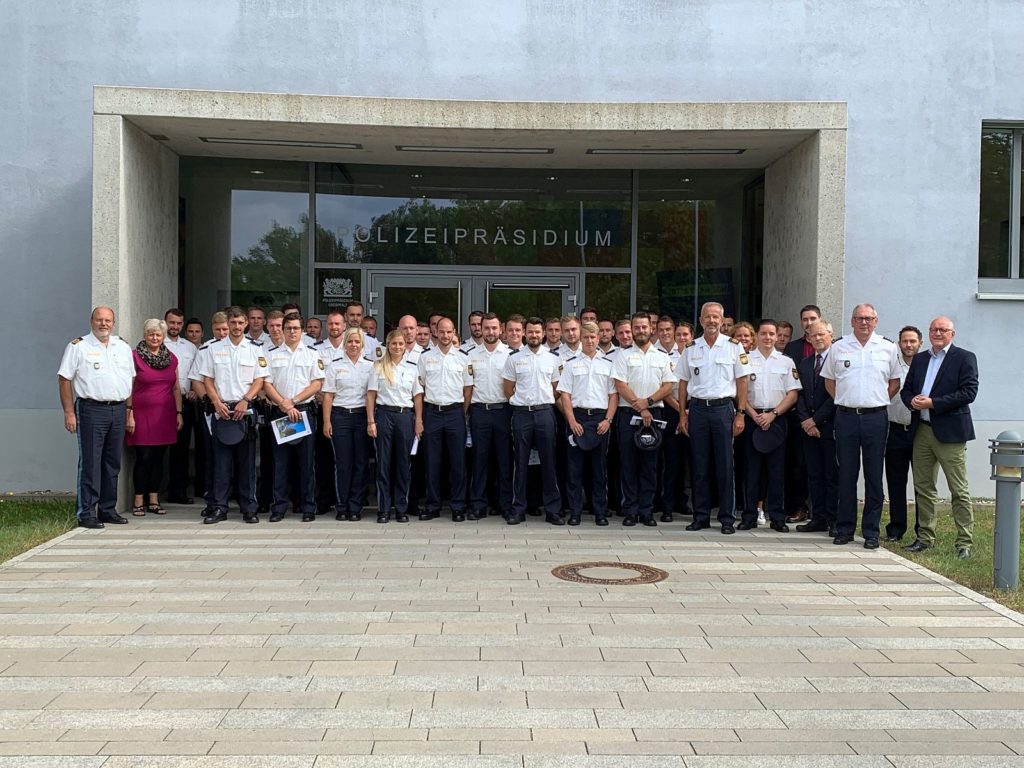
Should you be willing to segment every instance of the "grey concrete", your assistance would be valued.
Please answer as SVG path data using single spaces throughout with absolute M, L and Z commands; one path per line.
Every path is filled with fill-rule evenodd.
M 493 518 L 480 523 L 344 524 L 321 518 L 315 523 L 200 526 L 195 509 L 173 508 L 167 518 L 132 519 L 128 526 L 70 533 L 0 567 L 0 767 L 65 765 L 74 768 L 285 765 L 421 766 L 662 765 L 721 767 L 819 765 L 822 759 L 852 768 L 948 761 L 952 765 L 1014 765 L 1024 754 L 1024 652 L 1024 618 L 888 552 L 834 547 L 827 538 L 805 535 L 685 533 L 680 522 L 636 533 L 617 527 L 550 528 L 533 520 L 513 530 Z M 580 585 L 554 579 L 550 568 L 597 557 L 649 564 L 670 572 L 661 584 L 629 587 Z

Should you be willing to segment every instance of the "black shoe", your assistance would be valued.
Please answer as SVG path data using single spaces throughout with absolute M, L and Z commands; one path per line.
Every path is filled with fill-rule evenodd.
M 166 500 L 169 503 L 179 504 L 186 505 L 192 505 L 194 502 L 194 498 L 187 496 L 179 496 L 175 495 L 171 496 L 169 495 Z
M 272 512 L 269 518 L 269 522 L 274 523 L 279 522 L 285 518 L 285 512 Z
M 664 512 L 660 518 L 661 522 L 665 523 L 669 523 L 673 522 L 673 514 L 670 512 Z
M 738 530 L 744 531 L 758 528 L 758 525 L 756 521 L 742 521 L 736 526 Z
M 903 537 L 902 535 L 897 536 L 895 535 L 888 535 L 884 538 L 886 542 L 897 542 L 902 541 Z
M 657 522 L 653 518 L 653 516 L 644 516 L 640 518 L 640 522 L 645 526 L 650 527 L 657 527 Z
M 90 529 L 101 529 L 105 528 L 105 524 L 95 517 L 80 518 L 77 526 Z
M 865 538 L 863 546 L 866 549 L 873 550 L 879 548 L 879 542 L 878 538 L 871 537 L 873 538 Z
M 243 522 L 249 524 L 257 524 L 259 521 L 259 517 L 257 513 L 252 513 L 248 514 L 243 514 Z
M 514 514 L 510 514 L 506 521 L 508 525 L 517 525 L 525 522 L 525 518 L 521 515 Z
M 631 527 L 636 525 L 636 518 L 629 516 L 625 516 L 622 521 L 622 526 L 627 527 Z
M 833 540 L 833 545 L 845 545 L 851 543 L 855 538 L 851 535 L 837 534 Z
M 577 526 L 581 524 L 581 517 L 574 515 L 570 515 L 568 519 L 567 524 L 571 526 Z
M 607 517 L 595 517 L 595 525 L 600 526 L 608 526 L 609 524 Z
M 103 523 L 108 524 L 127 524 L 129 520 L 115 512 L 108 514 L 99 516 L 98 520 Z
M 337 512 L 335 516 L 336 521 L 347 521 L 347 514 L 343 512 Z
M 440 514 L 436 512 L 428 512 L 424 511 L 418 515 L 418 519 L 422 521 L 428 521 L 437 518 Z
M 565 525 L 565 521 L 563 517 L 559 514 L 545 513 L 545 521 L 550 524 L 556 526 L 561 526 Z
M 227 520 L 227 514 L 226 509 L 214 508 L 208 516 L 204 517 L 203 522 L 205 524 L 214 524 Z
M 796 531 L 801 533 L 812 532 L 824 532 L 829 530 L 827 523 L 812 521 L 804 524 L 796 525 Z
M 201 512 L 201 517 L 205 518 L 210 516 L 210 515 L 214 514 L 215 510 L 212 506 L 206 506 Z
M 693 522 L 686 526 L 685 530 L 690 531 L 696 531 L 706 529 L 711 527 L 710 521 L 700 521 L 694 520 Z
M 785 522 L 779 521 L 772 521 L 769 526 L 771 529 L 781 533 L 788 533 L 790 530 L 788 526 Z
M 904 547 L 903 550 L 910 552 L 921 552 L 931 547 L 931 544 L 918 539 L 917 539 L 912 543 Z
M 377 524 L 385 524 L 389 522 L 389 515 L 385 514 L 378 514 L 376 520 Z
M 721 527 L 721 533 L 725 535 L 731 535 L 735 533 L 735 529 L 733 525 L 727 524 L 723 524 Z
M 315 511 L 310 511 L 312 512 L 307 512 L 303 513 L 302 517 L 301 522 L 314 522 L 316 516 Z
M 361 520 L 361 513 L 357 512 L 358 513 L 348 513 L 346 519 L 350 522 L 357 522 Z
M 465 521 L 466 517 L 464 513 L 460 512 L 453 512 L 451 516 L 452 522 L 460 523 Z
M 397 523 L 409 523 L 409 516 L 406 514 L 399 513 L 394 516 Z
M 474 511 L 470 511 L 466 513 L 466 520 L 471 521 L 477 521 L 485 517 L 486 517 L 486 513 L 482 514 Z

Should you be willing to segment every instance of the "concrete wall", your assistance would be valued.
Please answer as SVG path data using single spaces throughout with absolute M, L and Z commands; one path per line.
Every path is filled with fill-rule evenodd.
M 980 125 L 983 119 L 1024 120 L 1024 91 L 1018 84 L 1024 65 L 1024 15 L 1017 0 L 977 0 L 966 17 L 961 0 L 933 0 L 926 4 L 882 0 L 852 4 L 815 0 L 692 0 L 683 4 L 645 0 L 541 0 L 486 4 L 477 0 L 347 0 L 343 3 L 297 3 L 290 0 L 250 0 L 229 4 L 184 0 L 174 3 L 80 0 L 74 3 L 3 2 L 0 30 L 0 100 L 9 119 L 0 121 L 0 248 L 6 282 L 5 315 L 19 319 L 0 332 L 0 359 L 19 361 L 22 371 L 0 388 L 0 434 L 24 436 L 13 455 L 0 454 L 0 489 L 30 488 L 42 465 L 65 474 L 64 489 L 73 484 L 72 443 L 61 442 L 54 373 L 64 343 L 86 330 L 91 294 L 92 89 L 96 84 L 428 98 L 573 101 L 842 101 L 848 103 L 843 317 L 858 300 L 874 301 L 887 335 L 908 321 L 923 326 L 937 313 L 951 314 L 959 327 L 958 340 L 980 354 L 982 396 L 975 410 L 980 432 L 997 432 L 1011 420 L 1022 426 L 1024 407 L 1009 395 L 1023 370 L 995 329 L 1019 325 L 1020 303 L 976 301 Z M 979 495 L 992 488 L 983 467 L 984 447 L 972 450 L 972 480 Z

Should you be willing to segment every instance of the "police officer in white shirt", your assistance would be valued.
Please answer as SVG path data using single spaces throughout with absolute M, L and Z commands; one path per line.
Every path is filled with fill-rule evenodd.
M 884 461 L 886 484 L 889 502 L 889 521 L 886 527 L 886 540 L 899 542 L 905 534 L 908 526 L 907 515 L 908 509 L 907 488 L 913 451 L 913 433 L 911 429 L 911 411 L 905 406 L 898 391 L 889 403 L 887 414 L 889 423 Z M 900 354 L 900 383 L 901 389 L 914 357 L 920 350 L 924 334 L 914 326 L 908 325 L 901 329 L 898 339 Z
M 345 322 L 348 327 L 362 330 L 361 326 L 364 316 L 364 306 L 358 301 L 348 302 L 345 308 Z M 383 353 L 380 343 L 376 338 L 368 335 L 364 335 L 364 343 L 363 356 L 370 360 L 379 360 Z
M 272 404 L 271 421 L 286 417 L 290 423 L 299 424 L 305 415 L 309 430 L 305 437 L 285 443 L 274 442 L 274 488 L 270 522 L 277 522 L 284 518 L 289 503 L 289 482 L 293 474 L 296 480 L 296 513 L 301 513 L 303 522 L 311 522 L 315 520 L 314 479 L 314 434 L 317 429 L 316 394 L 320 392 L 325 375 L 325 367 L 322 357 L 312 346 L 303 346 L 300 342 L 303 332 L 302 318 L 297 314 L 286 315 L 283 326 L 286 344 L 268 349 L 269 372 L 264 384 L 265 395 Z
M 615 354 L 613 374 L 620 402 L 616 427 L 618 440 L 624 526 L 634 526 L 638 519 L 644 526 L 657 526 L 653 514 L 657 477 L 658 450 L 640 450 L 635 441 L 635 433 L 643 426 L 650 426 L 654 420 L 662 420 L 664 399 L 672 390 L 677 380 L 667 353 L 652 344 L 652 328 L 649 312 L 638 312 L 631 317 L 632 346 Z M 640 425 L 630 424 L 634 417 L 639 417 Z
M 402 332 L 405 345 L 404 359 L 416 363 L 422 351 L 416 343 L 417 321 L 415 317 L 411 315 L 404 315 L 399 320 L 397 330 Z
M 189 374 L 197 352 L 197 347 L 181 334 L 184 327 L 185 316 L 181 309 L 171 307 L 163 316 L 167 326 L 167 332 L 164 344 L 177 358 L 179 386 L 182 394 L 183 426 L 179 431 L 177 441 L 170 449 L 168 488 L 167 500 L 172 503 L 191 504 L 195 500 L 187 495 L 189 479 L 190 447 L 193 430 L 196 420 L 196 394 L 192 392 Z
M 775 349 L 778 327 L 774 320 L 764 319 L 757 324 L 756 346 L 749 354 L 748 394 L 744 438 L 746 450 L 746 476 L 744 485 L 746 493 L 739 530 L 749 530 L 757 527 L 759 493 L 762 485 L 762 476 L 766 481 L 765 511 L 773 530 L 784 533 L 790 531 L 786 524 L 784 479 L 785 475 L 785 449 L 788 419 L 783 416 L 795 406 L 799 392 L 802 388 L 794 361 Z M 763 449 L 755 437 L 758 432 L 772 432 L 772 438 Z
M 596 323 L 583 323 L 580 354 L 565 361 L 557 388 L 560 403 L 574 442 L 568 449 L 567 491 L 569 500 L 569 525 L 580 525 L 583 505 L 584 464 L 589 468 L 589 493 L 596 525 L 606 527 L 608 514 L 606 459 L 611 427 L 618 407 L 618 397 L 613 375 L 613 364 L 598 348 L 598 329 Z
M 742 433 L 747 402 L 749 359 L 738 341 L 727 336 L 722 331 L 724 309 L 718 302 L 706 302 L 701 309 L 700 323 L 704 334 L 684 349 L 678 370 L 679 376 L 680 430 L 690 438 L 693 488 L 693 521 L 685 530 L 695 531 L 710 527 L 711 497 L 711 474 L 710 461 L 714 461 L 719 493 L 718 519 L 723 534 L 733 534 L 735 530 L 735 495 L 733 459 L 733 438 Z
M 511 427 L 511 410 L 504 392 L 503 371 L 511 350 L 499 340 L 500 321 L 496 313 L 481 313 L 481 342 L 469 351 L 469 371 L 473 384 L 469 415 L 469 427 L 472 438 L 472 454 L 473 468 L 467 517 L 471 520 L 486 518 L 489 477 L 493 479 L 497 487 L 499 511 L 507 519 L 512 507 L 512 478 L 504 469 L 511 466 L 512 458 Z
M 212 446 L 213 456 L 213 512 L 202 521 L 208 525 L 226 520 L 233 467 L 237 473 L 239 504 L 244 523 L 259 523 L 255 494 L 256 477 L 255 451 L 256 439 L 255 419 L 251 412 L 252 402 L 261 391 L 269 366 L 263 349 L 245 338 L 246 316 L 239 306 L 227 309 L 228 337 L 205 344 L 196 362 L 214 413 Z
M 468 371 L 468 355 L 454 346 L 454 322 L 444 316 L 437 323 L 438 345 L 421 355 L 417 364 L 420 384 L 424 392 L 416 396 L 422 400 L 423 419 L 420 425 L 423 429 L 427 465 L 426 482 L 426 505 L 419 519 L 431 519 L 439 516 L 442 502 L 441 477 L 443 454 L 447 451 L 450 471 L 451 507 L 453 523 L 465 521 L 466 495 L 465 464 L 466 422 L 473 381 Z
M 855 305 L 851 320 L 854 335 L 843 337 L 834 343 L 821 371 L 827 391 L 833 396 L 836 406 L 835 433 L 839 471 L 839 498 L 834 545 L 843 545 L 853 541 L 857 520 L 857 482 L 863 455 L 865 498 L 861 526 L 865 549 L 877 549 L 884 496 L 882 484 L 884 454 L 888 429 L 887 407 L 900 388 L 899 351 L 894 343 L 874 333 L 878 320 L 874 307 L 867 303 Z
M 265 331 L 266 321 L 266 315 L 264 309 L 258 306 L 250 306 L 247 311 L 247 323 L 246 338 L 251 342 L 260 346 L 266 345 L 270 340 L 269 334 Z
M 539 453 L 542 484 L 542 498 L 547 522 L 556 525 L 564 525 L 555 468 L 555 447 L 556 431 L 554 414 L 555 390 L 562 368 L 557 351 L 544 344 L 544 321 L 536 316 L 525 320 L 526 345 L 510 353 L 503 372 L 505 394 L 512 408 L 512 427 L 514 446 L 514 463 L 512 511 L 507 521 L 511 526 L 525 521 L 527 502 L 527 481 L 530 452 L 535 448 Z
M 126 524 L 127 520 L 116 512 L 118 475 L 120 470 L 126 424 L 126 401 L 130 398 L 135 371 L 131 347 L 112 333 L 115 321 L 114 311 L 109 307 L 100 306 L 93 309 L 90 320 L 92 329 L 87 335 L 73 340 L 66 346 L 58 372 L 59 392 L 66 430 L 78 437 L 80 457 L 77 487 L 76 516 L 81 527 L 100 529 L 107 523 Z
M 467 317 L 468 338 L 460 345 L 460 349 L 468 353 L 474 348 L 483 344 L 482 320 L 485 313 L 479 310 L 473 310 Z
M 202 496 L 205 502 L 205 506 L 201 513 L 202 518 L 214 513 L 213 477 L 214 479 L 212 434 L 211 427 L 213 409 L 203 381 L 204 377 L 198 371 L 207 364 L 202 361 L 209 356 L 209 343 L 201 343 L 198 349 L 189 374 L 191 389 L 197 396 L 197 429 L 200 436 L 197 440 L 197 447 L 202 441 L 204 462 L 204 482 Z M 226 312 L 218 311 L 211 317 L 211 341 L 226 338 L 228 334 L 228 325 Z

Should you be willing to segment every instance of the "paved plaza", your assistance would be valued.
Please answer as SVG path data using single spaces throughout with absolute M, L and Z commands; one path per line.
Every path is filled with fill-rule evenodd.
M 1024 766 L 1024 648 L 1024 618 L 885 551 L 835 546 L 821 535 L 685 533 L 681 522 L 649 529 L 551 527 L 531 518 L 525 526 L 507 527 L 496 517 L 477 523 L 294 522 L 201 526 L 196 509 L 173 509 L 167 518 L 148 517 L 102 531 L 76 530 L 0 568 L 0 768 L 252 768 L 430 767 L 473 768 L 679 767 L 696 768 L 932 768 L 936 766 Z M 630 586 L 582 584 L 556 579 L 550 571 L 561 564 L 619 560 L 661 568 L 669 576 L 660 583 Z M 607 568 L 583 573 L 602 578 L 630 578 L 632 571 Z

